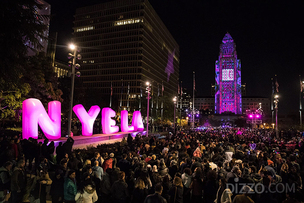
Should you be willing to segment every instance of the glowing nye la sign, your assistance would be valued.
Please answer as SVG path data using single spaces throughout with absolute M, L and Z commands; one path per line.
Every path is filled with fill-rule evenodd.
M 40 100 L 31 98 L 23 101 L 22 126 L 22 131 L 23 139 L 33 138 L 38 139 L 38 124 L 48 139 L 59 139 L 61 136 L 61 104 L 59 101 L 55 101 L 49 102 L 48 107 L 48 114 L 40 101 Z M 73 110 L 79 119 L 82 124 L 82 135 L 87 136 L 91 136 L 93 133 L 93 126 L 94 122 L 100 111 L 100 108 L 97 106 L 92 106 L 88 112 L 85 109 L 81 104 L 79 104 L 75 106 L 74 105 Z M 124 132 L 140 131 L 144 129 L 144 128 L 140 111 L 133 112 L 132 124 L 130 127 L 128 124 L 128 112 L 124 109 L 121 113 L 121 131 Z M 115 111 L 110 108 L 102 108 L 102 129 L 104 134 L 109 134 L 116 133 L 120 130 L 118 126 L 116 126 L 116 121 L 111 118 L 115 116 Z

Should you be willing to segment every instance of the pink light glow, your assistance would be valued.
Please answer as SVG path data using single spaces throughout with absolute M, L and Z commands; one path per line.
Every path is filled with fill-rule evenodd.
M 53 101 L 48 103 L 48 115 L 45 109 L 39 99 L 30 98 L 23 101 L 22 108 L 23 108 L 22 113 L 22 133 L 23 139 L 27 139 L 31 137 L 37 139 L 38 139 L 38 124 L 45 135 L 49 139 L 59 139 L 61 136 L 61 103 L 58 101 Z
M 134 130 L 136 131 L 140 131 L 144 130 L 144 126 L 142 120 L 141 112 L 139 111 L 134 111 L 133 114 L 132 122 L 132 126 L 134 126 Z
M 253 118 L 253 115 L 251 114 L 248 116 L 251 118 Z
M 128 126 L 128 112 L 127 110 L 123 110 L 122 112 L 121 110 L 121 131 L 124 132 L 130 132 L 134 131 L 134 126 Z
M 259 116 L 257 113 L 256 118 L 260 118 L 260 114 Z
M 102 129 L 104 134 L 108 134 L 117 133 L 119 131 L 119 127 L 117 126 L 116 125 L 116 121 L 110 118 L 115 117 L 115 111 L 110 108 L 103 108 L 102 111 Z
M 100 107 L 96 105 L 91 107 L 89 111 L 88 110 L 88 114 L 83 106 L 84 105 L 78 104 L 73 107 L 73 110 L 79 119 L 82 124 L 82 135 L 87 136 L 91 136 L 93 133 L 93 128 L 94 122 L 100 111 Z

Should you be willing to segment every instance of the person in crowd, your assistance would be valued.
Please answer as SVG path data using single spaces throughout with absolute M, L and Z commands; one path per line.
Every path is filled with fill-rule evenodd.
M 144 181 L 142 179 L 138 179 L 135 184 L 135 187 L 132 194 L 132 199 L 131 203 L 140 203 L 144 202 L 145 199 L 148 194 L 148 190 L 146 188 Z
M 78 199 L 81 199 L 83 203 L 93 203 L 97 201 L 98 200 L 98 196 L 97 195 L 96 190 L 93 185 L 92 185 L 88 183 L 87 182 L 84 186 L 84 189 L 78 192 L 77 193 L 75 197 L 75 200 L 76 202 L 80 200 Z
M 130 175 L 129 174 L 129 170 L 131 169 L 131 164 L 127 159 L 127 154 L 123 154 L 123 158 L 122 159 L 118 161 L 117 166 L 118 167 L 119 167 L 121 171 L 125 172 L 126 176 Z
M 182 182 L 184 187 L 183 202 L 189 202 L 191 197 L 190 188 L 190 186 L 192 182 L 192 178 L 191 169 L 189 168 L 185 168 L 183 173 L 181 177 L 182 178 Z
M 192 182 L 190 186 L 191 190 L 192 190 L 192 194 L 191 201 L 195 203 L 197 203 L 201 202 L 202 197 L 203 185 L 203 176 L 204 176 L 201 168 L 199 167 L 197 167 L 194 171 Z
M 251 193 L 254 191 L 247 185 L 243 186 L 243 187 L 241 191 L 242 191 L 242 194 L 236 195 L 233 200 L 233 203 L 254 203 L 254 201 L 249 197 L 249 193 Z
M 102 167 L 99 166 L 99 161 L 96 160 L 94 163 L 94 166 L 92 168 L 94 176 L 94 180 L 93 178 L 96 188 L 96 190 L 99 197 L 100 194 L 100 186 L 103 176 L 104 172 Z
M 183 194 L 184 194 L 183 190 L 183 186 L 182 179 L 179 177 L 175 177 L 173 181 L 173 184 L 169 191 L 170 201 L 168 202 L 173 203 L 183 203 Z
M 7 193 L 7 191 L 10 191 L 11 185 L 12 167 L 13 166 L 12 162 L 8 161 L 0 168 L 0 197 L 5 197 Z
M 100 192 L 101 190 L 101 194 L 102 202 L 110 202 L 111 198 L 111 181 L 110 176 L 112 172 L 112 169 L 108 168 L 104 173 L 102 178 Z
M 65 203 L 75 203 L 75 197 L 77 193 L 76 177 L 76 174 L 74 170 L 70 170 L 69 172 L 68 170 L 68 175 L 65 179 L 64 184 L 64 199 Z
M 22 159 L 18 161 L 17 166 L 16 168 L 15 166 L 11 179 L 11 185 L 12 199 L 12 203 L 19 203 L 23 201 L 23 195 L 25 194 L 26 186 L 26 175 L 24 167 L 25 167 L 25 161 L 26 160 Z
M 129 197 L 128 188 L 127 190 L 128 186 L 127 183 L 125 181 L 125 174 L 122 170 L 119 175 L 119 179 L 113 183 L 111 190 L 111 193 L 113 198 L 113 202 L 116 203 L 127 203 Z
M 218 190 L 216 194 L 216 199 L 215 197 L 214 203 L 232 203 L 232 199 L 231 198 L 232 194 L 231 190 L 227 187 L 227 183 L 226 178 L 221 178 L 219 181 L 219 186 Z
M 157 183 L 155 186 L 155 193 L 147 196 L 144 201 L 144 203 L 167 203 L 166 199 L 161 196 L 163 189 L 162 185 L 161 183 Z
M 52 181 L 49 176 L 48 172 L 46 168 L 39 168 L 41 169 L 37 170 L 37 175 L 34 181 L 33 185 L 33 189 L 31 192 L 31 196 L 32 196 L 34 200 L 39 198 L 40 202 L 41 203 L 46 203 L 46 194 L 47 196 L 46 190 L 46 186 L 51 185 L 52 183 Z
M 94 155 L 94 157 L 91 161 L 91 163 L 95 163 L 93 162 L 98 161 L 99 162 L 99 166 L 102 166 L 104 161 L 104 160 L 101 156 L 99 152 L 95 152 Z
M 55 173 L 55 177 L 53 178 L 51 188 L 50 193 L 52 197 L 52 202 L 55 203 L 61 203 L 63 202 L 64 192 L 64 182 L 63 171 L 59 170 L 58 169 Z

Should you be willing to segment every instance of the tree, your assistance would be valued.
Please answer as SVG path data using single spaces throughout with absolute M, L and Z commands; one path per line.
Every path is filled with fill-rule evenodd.
M 63 93 L 58 87 L 58 80 L 57 76 L 54 71 L 52 66 L 51 59 L 45 56 L 43 52 L 35 56 L 29 57 L 27 62 L 24 66 L 27 71 L 24 74 L 22 78 L 22 84 L 29 84 L 31 89 L 27 97 L 31 97 L 39 99 L 45 106 L 48 102 L 56 100 L 62 102 L 63 100 L 61 97 Z
M 28 58 L 27 53 L 28 49 L 41 48 L 40 39 L 45 39 L 44 33 L 48 25 L 43 22 L 50 16 L 43 16 L 38 14 L 37 9 L 41 9 L 43 7 L 37 1 L 33 0 L 1 0 L 0 19 L 1 28 L 0 31 L 0 100 L 1 119 L 6 118 L 14 117 L 18 119 L 20 109 L 21 111 L 22 102 L 30 92 L 36 91 L 30 89 L 36 85 L 30 85 L 23 76 L 25 75 L 34 74 L 29 72 L 34 69 L 28 69 L 28 67 L 33 67 L 29 64 L 34 63 Z M 53 98 L 61 94 L 56 90 L 52 90 L 52 81 L 47 79 L 44 87 L 49 94 Z M 43 73 L 41 73 L 36 77 L 41 77 Z M 48 72 L 44 76 L 49 77 Z M 34 80 L 28 80 L 32 82 Z
M 1 0 L 0 19 L 1 28 L 0 31 L 0 45 L 1 43 L 0 52 L 0 78 L 7 82 L 17 82 L 25 71 L 23 64 L 27 61 L 27 52 L 28 48 L 35 47 L 40 48 L 41 46 L 39 39 L 45 39 L 43 32 L 47 29 L 47 25 L 43 23 L 44 18 L 45 20 L 49 16 L 43 16 L 39 15 L 36 10 L 43 7 L 34 0 Z

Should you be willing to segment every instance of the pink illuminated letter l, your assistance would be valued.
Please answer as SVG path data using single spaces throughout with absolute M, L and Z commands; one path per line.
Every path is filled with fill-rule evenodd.
M 124 132 L 130 132 L 134 131 L 134 126 L 128 126 L 128 112 L 127 110 L 123 110 L 122 112 L 121 110 L 121 131 Z

